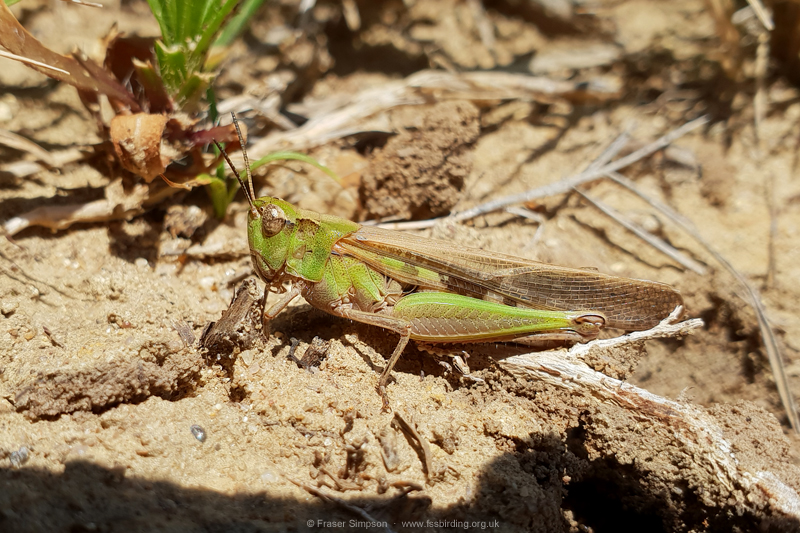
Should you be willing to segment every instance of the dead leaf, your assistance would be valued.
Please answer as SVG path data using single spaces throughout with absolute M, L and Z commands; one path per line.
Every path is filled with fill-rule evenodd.
M 143 204 L 149 195 L 149 189 L 146 185 L 140 184 L 134 187 L 130 193 L 126 193 L 122 185 L 122 180 L 118 179 L 107 186 L 105 192 L 107 198 L 83 204 L 73 204 L 57 206 L 42 206 L 22 215 L 9 219 L 4 225 L 4 229 L 7 235 L 11 236 L 30 226 L 42 226 L 54 229 L 64 229 L 77 222 L 93 222 L 129 218 L 141 212 Z
M 164 161 L 161 152 L 161 142 L 164 129 L 169 119 L 166 115 L 142 113 L 131 115 L 117 115 L 112 119 L 110 127 L 110 136 L 116 153 L 120 162 L 124 168 L 144 178 L 148 183 L 164 172 L 169 161 Z

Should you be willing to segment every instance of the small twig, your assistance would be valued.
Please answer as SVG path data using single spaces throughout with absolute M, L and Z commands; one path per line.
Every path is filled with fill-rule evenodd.
M 448 217 L 439 217 L 438 218 L 415 221 L 383 222 L 385 223 L 374 224 L 378 227 L 385 229 L 407 231 L 426 229 L 433 227 L 437 223 L 442 220 L 444 220 Z
M 43 326 L 43 330 L 46 335 L 52 344 L 57 347 L 61 348 L 65 348 L 65 345 L 59 341 L 49 329 L 47 326 Z
M 425 489 L 421 484 L 411 481 L 399 480 L 393 482 L 389 484 L 389 486 L 400 489 L 402 493 L 398 496 L 404 496 L 411 492 L 416 491 L 421 491 Z
M 507 212 L 529 220 L 532 220 L 538 224 L 535 233 L 528 243 L 521 250 L 523 256 L 524 254 L 531 250 L 535 250 L 542 236 L 547 219 L 542 215 L 525 207 L 515 206 L 511 206 L 504 209 Z
M 353 0 L 342 0 L 342 12 L 349 30 L 355 33 L 359 31 L 361 27 L 361 18 L 357 3 Z
M 50 65 L 15 54 L 2 50 L 0 50 L 0 57 L 3 57 L 21 62 L 30 65 L 36 66 L 54 71 L 65 74 L 70 74 L 67 71 Z
M 617 137 L 587 168 L 586 170 L 595 170 L 601 168 L 611 162 L 612 159 L 617 156 L 622 149 L 627 145 L 630 140 L 630 134 L 628 130 L 626 130 Z
M 747 2 L 753 10 L 759 20 L 768 31 L 774 30 L 774 23 L 769 13 L 764 6 L 761 0 L 747 0 Z
M 781 353 L 777 341 L 768 320 L 761 300 L 755 288 L 729 263 L 727 259 L 714 249 L 711 245 L 695 228 L 691 222 L 668 206 L 650 197 L 641 191 L 632 181 L 618 173 L 612 172 L 607 176 L 631 191 L 669 218 L 707 250 L 739 283 L 747 295 L 745 299 L 753 308 L 757 316 L 761 335 L 775 380 L 777 389 L 791 426 L 796 432 L 800 432 L 800 421 L 795 401 L 790 389 Z
M 329 477 L 333 482 L 336 486 L 335 488 L 340 492 L 345 492 L 349 490 L 355 490 L 359 491 L 363 489 L 363 487 L 351 481 L 339 479 L 338 477 L 325 466 L 320 466 L 319 471 L 323 473 Z
M 731 492 L 740 491 L 744 494 L 741 500 L 743 506 L 758 506 L 758 502 L 767 501 L 769 506 L 789 517 L 800 517 L 800 499 L 796 490 L 783 482 L 773 473 L 768 471 L 749 472 L 741 466 L 731 445 L 718 421 L 703 408 L 684 402 L 670 400 L 596 371 L 574 357 L 577 346 L 570 351 L 571 357 L 565 357 L 563 351 L 549 351 L 526 354 L 505 359 L 498 364 L 514 374 L 528 380 L 534 379 L 570 391 L 574 394 L 585 394 L 599 402 L 614 406 L 640 420 L 652 423 L 652 431 L 670 435 L 676 445 L 686 450 L 703 469 L 713 474 L 723 488 Z M 622 338 L 591 342 L 581 346 L 580 350 L 601 349 L 609 343 L 629 342 L 652 338 L 655 330 L 665 333 L 676 326 L 681 332 L 698 327 L 702 321 L 696 320 L 672 324 L 674 314 L 651 331 L 631 333 L 627 342 Z
M 556 182 L 520 193 L 493 200 L 464 211 L 451 214 L 449 218 L 454 221 L 463 221 L 502 209 L 513 204 L 523 203 L 536 199 L 570 192 L 576 186 L 599 179 L 630 165 L 667 146 L 682 136 L 708 123 L 709 119 L 706 115 L 683 125 L 642 148 L 622 158 L 597 168 L 590 168 L 579 174 L 567 177 Z M 402 222 L 378 225 L 390 229 L 421 229 L 433 226 L 440 219 L 430 219 L 425 221 Z
M 475 21 L 482 44 L 490 54 L 495 55 L 495 42 L 494 29 L 486 14 L 485 9 L 481 0 L 468 0 L 467 3 L 471 10 Z
M 626 167 L 667 146 L 682 136 L 708 123 L 708 117 L 704 116 L 687 123 L 644 147 L 626 156 L 599 168 L 593 168 L 574 176 L 567 177 L 557 182 L 540 187 L 518 194 L 511 195 L 485 203 L 468 210 L 451 215 L 452 220 L 461 221 L 473 218 L 505 207 L 512 204 L 524 203 L 537 198 L 570 192 L 574 187 L 603 177 L 610 172 L 614 172 Z
M 778 227 L 778 214 L 776 206 L 775 189 L 775 180 L 774 175 L 771 171 L 765 184 L 767 184 L 766 199 L 769 211 L 770 218 L 770 222 L 768 246 L 768 257 L 767 274 L 765 282 L 765 288 L 771 288 L 774 283 L 776 268 L 776 256 L 775 243 Z
M 327 493 L 322 490 L 304 483 L 299 482 L 287 476 L 283 476 L 290 482 L 312 494 L 326 501 L 333 503 L 358 516 L 379 526 L 383 526 L 384 530 L 388 533 L 395 533 L 389 526 L 387 522 L 378 520 L 374 518 L 363 509 L 349 503 L 342 499 Z
M 598 349 L 604 350 L 609 348 L 642 341 L 681 336 L 689 334 L 693 331 L 704 326 L 702 319 L 692 319 L 679 321 L 684 311 L 683 306 L 678 306 L 671 314 L 657 325 L 649 330 L 632 332 L 624 335 L 608 339 L 598 339 L 585 343 L 579 343 L 568 349 L 569 359 L 573 360 L 582 359 L 591 352 Z
M 536 212 L 531 210 L 524 207 L 514 206 L 509 207 L 504 210 L 509 213 L 526 219 L 531 220 L 539 224 L 540 226 L 546 223 L 546 218 L 542 215 Z
M 311 10 L 316 4 L 316 0 L 301 0 L 298 10 L 300 13 L 304 14 Z
M 430 477 L 432 470 L 430 449 L 427 442 L 418 432 L 413 421 L 410 423 L 405 420 L 398 412 L 395 412 L 394 420 L 398 425 L 404 434 L 411 440 L 416 441 L 417 445 L 417 452 L 421 457 L 426 478 Z
M 691 270 L 701 276 L 706 274 L 706 270 L 704 266 L 681 252 L 664 241 L 628 219 L 611 207 L 600 201 L 591 197 L 577 188 L 573 189 L 598 209 L 608 216 L 649 244 L 686 268 Z
M 89 7 L 102 8 L 103 6 L 102 4 L 91 2 L 87 2 L 83 0 L 63 0 L 63 1 L 74 4 Z
M 299 345 L 299 340 L 291 336 L 290 341 L 291 345 L 288 353 L 287 358 L 295 362 L 298 366 L 302 366 L 302 363 L 300 359 L 296 357 L 295 352 Z
M 758 36 L 758 45 L 756 51 L 755 71 L 756 87 L 756 91 L 753 102 L 754 106 L 754 122 L 756 137 L 760 142 L 761 137 L 761 128 L 767 113 L 768 99 L 768 94 L 765 83 L 768 70 L 770 49 L 770 33 L 762 31 Z

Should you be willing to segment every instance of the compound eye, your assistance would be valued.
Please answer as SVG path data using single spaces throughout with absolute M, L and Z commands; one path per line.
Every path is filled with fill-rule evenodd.
M 277 235 L 284 227 L 286 223 L 286 218 L 285 214 L 281 208 L 275 205 L 269 204 L 262 210 L 261 219 L 262 235 L 267 238 Z

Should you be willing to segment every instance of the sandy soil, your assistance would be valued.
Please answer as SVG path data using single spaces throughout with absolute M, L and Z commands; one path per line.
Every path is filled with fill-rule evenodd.
M 477 350 L 469 360 L 474 380 L 411 346 L 400 361 L 388 390 L 393 412 L 384 413 L 374 386 L 398 339 L 377 328 L 337 319 L 298 301 L 273 321 L 269 338 L 248 335 L 232 350 L 201 350 L 198 340 L 207 324 L 219 320 L 252 268 L 247 253 L 244 203 L 234 202 L 225 221 L 215 220 L 205 192 L 183 193 L 133 219 L 76 225 L 64 232 L 30 228 L 0 243 L 0 531 L 339 531 L 343 529 L 553 531 L 794 531 L 800 528 L 798 440 L 787 424 L 754 317 L 734 280 L 702 247 L 629 192 L 604 180 L 583 188 L 707 267 L 705 275 L 692 272 L 647 245 L 575 194 L 561 195 L 529 204 L 543 223 L 499 212 L 462 224 L 442 223 L 421 234 L 552 263 L 669 283 L 684 294 L 688 316 L 703 318 L 706 327 L 690 336 L 650 342 L 585 363 L 601 372 L 696 409 L 736 472 L 723 472 L 705 458 L 709 445 L 673 413 L 649 411 L 603 400 L 590 392 L 519 378 Z M 769 111 L 755 134 L 752 83 L 733 85 L 724 76 L 713 19 L 701 1 L 600 3 L 592 13 L 563 18 L 509 2 L 486 9 L 495 42 L 487 49 L 473 2 L 359 3 L 360 27 L 348 28 L 340 3 L 319 3 L 309 35 L 276 48 L 270 27 L 293 20 L 291 3 L 264 11 L 219 77 L 221 99 L 245 92 L 264 96 L 266 77 L 288 72 L 285 102 L 346 96 L 433 65 L 457 70 L 507 68 L 564 78 L 608 78 L 626 88 L 606 102 L 543 98 L 475 102 L 465 99 L 399 108 L 386 112 L 384 132 L 326 143 L 311 152 L 345 179 L 343 188 L 293 163 L 257 179 L 257 189 L 303 206 L 356 219 L 371 217 L 428 218 L 580 173 L 625 129 L 633 136 L 627 153 L 697 116 L 710 112 L 711 124 L 624 172 L 642 189 L 691 219 L 702 235 L 759 289 L 783 351 L 791 387 L 800 391 L 800 208 L 796 153 L 800 92 L 777 76 L 767 81 Z M 0 76 L 0 127 L 26 136 L 52 151 L 101 140 L 74 91 L 5 61 Z M 35 208 L 96 200 L 117 176 L 97 158 L 22 178 L 0 172 L 0 222 Z M 49 10 L 32 3 L 16 13 L 39 38 L 63 52 L 78 43 L 90 50 L 114 20 L 125 30 L 152 35 L 158 30 L 141 3 L 108 6 L 91 25 L 65 5 Z M 293 355 L 301 359 L 316 336 L 325 342 L 319 364 L 304 368 L 289 357 L 292 337 L 300 341 Z M 254 137 L 270 128 L 268 119 L 248 120 Z M 559 58 L 564 51 L 587 50 L 576 65 Z M 20 159 L 22 153 L 0 146 L 2 162 Z

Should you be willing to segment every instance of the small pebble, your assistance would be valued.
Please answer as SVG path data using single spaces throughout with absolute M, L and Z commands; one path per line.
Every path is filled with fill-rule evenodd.
M 198 441 L 202 443 L 206 441 L 206 432 L 201 426 L 197 425 L 193 425 L 189 428 L 191 432 Z
M 0 305 L 0 312 L 3 316 L 8 317 L 14 314 L 18 308 L 18 302 L 10 301 L 3 301 Z
M 149 263 L 147 259 L 143 257 L 138 257 L 140 258 L 135 259 L 134 263 L 137 267 L 142 268 L 148 267 Z
M 79 457 L 84 457 L 87 453 L 89 451 L 87 446 L 83 443 L 79 443 L 71 448 L 70 453 L 78 456 Z
M 29 451 L 27 447 L 23 446 L 18 450 L 13 452 L 9 455 L 9 459 L 13 467 L 18 469 L 28 461 L 29 457 Z
M 0 102 L 0 122 L 8 122 L 14 117 L 14 113 L 11 108 L 12 107 L 5 102 Z
M 216 290 L 216 278 L 209 276 L 199 279 L 199 285 L 205 289 Z
M 32 327 L 28 327 L 23 334 L 24 338 L 29 341 L 33 339 L 36 335 L 36 329 Z

